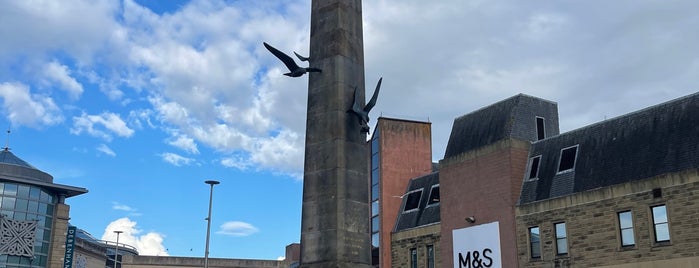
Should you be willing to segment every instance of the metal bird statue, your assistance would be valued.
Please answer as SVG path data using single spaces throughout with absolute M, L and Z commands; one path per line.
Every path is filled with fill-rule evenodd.
M 309 67 L 303 68 L 305 67 L 299 67 L 291 57 L 275 48 L 263 41 L 264 46 L 273 54 L 284 63 L 289 70 L 289 73 L 284 73 L 284 75 L 291 77 L 299 77 L 303 75 L 308 72 L 322 72 L 322 70 L 317 68 Z M 299 55 L 294 52 L 302 61 L 306 61 L 309 59 Z
M 352 106 L 347 112 L 352 113 L 356 115 L 360 124 L 362 133 L 369 133 L 369 128 L 368 124 L 369 120 L 369 113 L 371 109 L 375 106 L 379 92 L 382 81 L 382 78 L 380 78 L 377 84 L 374 92 L 369 102 L 362 108 L 360 103 L 361 97 L 356 86 L 354 92 L 354 98 Z
M 300 61 L 308 61 L 311 59 L 308 57 L 304 57 L 295 52 L 294 53 Z

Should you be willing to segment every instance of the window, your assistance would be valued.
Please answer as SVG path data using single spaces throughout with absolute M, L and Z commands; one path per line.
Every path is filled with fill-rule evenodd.
M 380 169 L 379 165 L 380 159 L 380 155 L 378 149 L 379 145 L 379 141 L 377 133 L 379 132 L 377 130 L 371 142 L 371 151 L 372 155 L 371 162 L 371 188 L 372 192 L 371 201 L 379 199 L 378 192 L 379 188 L 380 176 Z
M 379 165 L 379 156 L 380 158 L 379 152 L 373 152 L 372 155 L 372 169 L 377 169 Z
M 540 140 L 545 138 L 545 131 L 544 118 L 542 117 L 536 117 L 536 124 L 537 136 L 537 140 Z
M 377 168 L 373 169 L 371 174 L 372 178 L 372 185 L 374 185 L 378 184 L 380 178 L 379 175 L 379 171 L 378 166 Z
M 372 153 L 378 152 L 379 148 L 379 140 L 378 142 L 379 133 L 378 128 L 377 128 L 372 138 L 371 147 L 372 145 L 371 149 Z
M 531 259 L 532 258 L 540 258 L 541 256 L 540 235 L 540 231 L 538 226 L 536 226 L 529 228 L 530 250 Z
M 418 266 L 417 260 L 418 262 L 417 249 L 415 248 L 411 249 L 410 248 L 411 260 L 411 264 L 410 262 L 411 268 L 417 268 Z
M 378 200 L 379 198 L 379 185 L 377 184 L 371 186 L 371 194 L 372 200 Z
M 14 210 L 15 204 L 16 202 L 16 198 L 12 197 L 3 197 L 0 202 L 1 203 L 0 208 L 7 210 Z
M 620 231 L 621 245 L 622 247 L 633 246 L 635 245 L 634 233 L 633 226 L 632 216 L 631 211 L 624 211 L 618 213 L 619 227 Z
M 428 201 L 428 205 L 439 204 L 440 200 L 440 197 L 439 184 L 435 185 L 434 184 L 431 188 L 429 197 Z
M 565 222 L 555 223 L 554 225 L 556 240 L 556 253 L 559 255 L 563 255 L 568 253 L 567 243 L 567 239 L 566 226 Z
M 571 147 L 565 148 L 561 150 L 558 172 L 561 172 L 569 170 L 573 170 L 575 166 L 576 157 L 577 153 L 578 145 L 576 145 Z
M 380 242 L 379 234 L 377 233 L 373 233 L 371 237 L 371 242 L 372 246 L 378 248 L 379 246 L 379 240 Z
M 16 184 L 8 184 L 10 183 L 6 184 L 5 183 L 4 192 L 3 194 L 6 196 L 16 196 L 18 187 Z
M 420 190 L 413 191 L 407 194 L 406 199 L 404 210 L 403 212 L 407 212 L 413 210 L 418 209 L 422 193 L 422 189 L 418 189 Z
M 427 251 L 427 263 L 426 267 L 429 268 L 433 268 L 435 267 L 434 256 L 434 246 L 432 245 L 427 245 L 426 249 Z
M 372 233 L 380 231 L 379 230 L 379 217 L 377 216 L 373 216 L 375 217 L 372 217 L 371 225 L 372 229 Z
M 661 242 L 670 241 L 670 237 L 668 221 L 667 214 L 666 205 L 652 206 L 653 224 L 654 226 L 655 242 Z
M 530 170 L 528 179 L 530 180 L 538 178 L 538 173 L 541 156 L 540 155 L 538 156 L 532 157 L 530 160 Z
M 37 220 L 37 226 L 32 234 L 34 240 L 32 252 L 34 256 L 33 265 L 45 266 L 48 253 L 50 248 L 49 246 L 53 233 L 51 229 L 53 221 L 54 205 L 55 198 L 47 191 L 38 187 L 12 183 L 8 182 L 0 182 L 0 215 L 6 219 L 23 221 L 26 220 Z M 17 265 L 30 267 L 30 259 L 25 256 L 9 256 L 0 254 L 0 267 L 18 267 Z M 7 247 L 16 246 L 15 243 L 9 243 Z

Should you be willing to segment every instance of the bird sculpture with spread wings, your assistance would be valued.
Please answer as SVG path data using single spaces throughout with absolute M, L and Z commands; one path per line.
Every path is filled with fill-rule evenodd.
M 371 109 L 375 106 L 379 92 L 382 81 L 382 78 L 380 78 L 377 84 L 374 92 L 371 99 L 363 108 L 360 103 L 361 97 L 356 86 L 354 92 L 354 98 L 352 106 L 347 112 L 352 113 L 356 115 L 360 124 L 362 133 L 369 133 L 369 128 L 368 124 L 369 120 L 369 113 Z
M 275 48 L 263 41 L 264 46 L 274 55 L 285 64 L 289 71 L 288 73 L 283 74 L 290 77 L 299 77 L 303 75 L 308 72 L 322 72 L 322 70 L 317 68 L 309 67 L 301 67 L 297 65 L 295 61 L 291 57 Z M 309 57 L 303 57 L 295 52 L 293 53 L 302 61 L 309 61 Z

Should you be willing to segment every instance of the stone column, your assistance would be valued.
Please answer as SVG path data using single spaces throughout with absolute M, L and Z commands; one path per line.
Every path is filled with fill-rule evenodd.
M 51 236 L 52 238 L 48 259 L 48 268 L 64 268 L 64 262 L 66 238 L 68 228 L 69 214 L 70 207 L 63 203 L 57 203 L 54 207 L 54 213 Z
M 301 243 L 301 268 L 330 267 L 370 267 L 370 240 L 368 178 L 366 134 L 362 133 L 357 118 L 346 112 L 352 105 L 355 86 L 361 93 L 361 103 L 365 103 L 364 90 L 364 71 L 361 0 L 312 0 L 310 51 L 310 66 L 321 68 L 323 73 L 309 73 L 302 218 Z

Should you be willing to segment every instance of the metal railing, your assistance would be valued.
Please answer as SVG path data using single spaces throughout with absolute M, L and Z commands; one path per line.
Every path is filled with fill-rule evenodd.
M 123 243 L 119 243 L 118 247 L 120 251 L 125 250 L 133 254 L 138 255 L 138 250 L 134 247 L 130 245 Z M 107 249 L 113 249 L 117 246 L 116 242 L 101 240 L 97 240 L 97 242 L 104 244 L 105 244 Z

